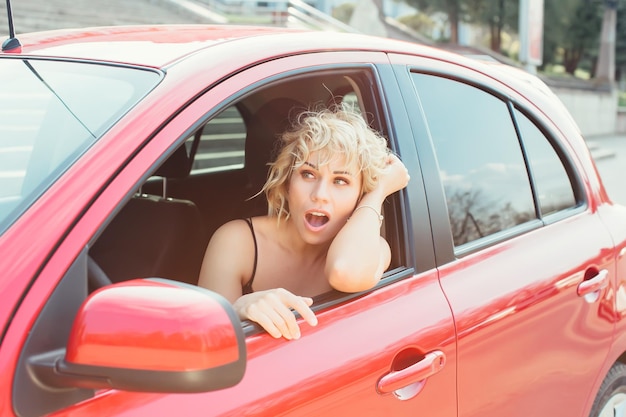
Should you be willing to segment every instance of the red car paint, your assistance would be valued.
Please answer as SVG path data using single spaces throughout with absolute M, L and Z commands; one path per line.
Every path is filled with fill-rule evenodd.
M 0 60 L 22 59 L 108 63 L 158 71 L 163 79 L 94 143 L 0 235 L 0 338 L 0 416 L 51 414 L 57 416 L 129 415 L 302 416 L 339 415 L 390 415 L 469 416 L 588 415 L 604 377 L 626 350 L 624 286 L 626 277 L 626 209 L 609 201 L 585 143 L 563 106 L 541 86 L 532 86 L 520 70 L 476 61 L 419 45 L 359 36 L 231 26 L 157 26 L 124 28 L 96 28 L 21 35 L 22 51 L 1 53 Z M 243 330 L 220 299 L 172 281 L 126 281 L 95 291 L 60 325 L 69 335 L 63 359 L 44 373 L 53 380 L 45 398 L 22 390 L 26 346 L 67 276 L 132 191 L 194 125 L 242 91 L 276 77 L 291 77 L 310 69 L 339 71 L 354 67 L 371 68 L 379 83 L 372 86 L 381 97 L 380 112 L 413 179 L 399 200 L 400 250 L 406 252 L 403 266 L 374 290 L 344 298 L 336 294 L 316 311 L 320 323 L 314 329 L 302 323 L 302 338 L 296 341 L 275 340 L 247 324 Z M 575 213 L 457 256 L 440 243 L 450 239 L 437 214 L 439 174 L 422 151 L 418 127 L 407 113 L 412 93 L 402 78 L 410 67 L 480 83 L 482 88 L 511 98 L 540 121 L 561 147 L 581 190 Z M 231 387 L 199 389 L 193 380 L 196 371 L 227 365 L 243 360 L 242 378 Z M 123 378 L 133 374 L 136 380 L 97 381 L 97 367 L 124 367 Z M 62 399 L 57 406 L 45 405 L 75 387 L 95 389 L 93 394 L 75 401 Z M 168 371 L 186 382 L 177 389 L 168 381 Z M 73 377 L 88 368 L 91 377 Z M 136 376 L 133 369 L 154 371 Z M 154 388 L 161 377 L 166 388 Z

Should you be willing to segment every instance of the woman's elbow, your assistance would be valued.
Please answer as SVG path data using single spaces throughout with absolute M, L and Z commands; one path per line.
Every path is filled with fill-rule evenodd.
M 378 273 L 365 270 L 360 270 L 360 268 L 355 268 L 354 265 L 340 264 L 331 265 L 327 270 L 327 275 L 329 283 L 335 290 L 348 293 L 353 293 L 363 291 L 370 289 L 376 285 L 380 278 L 377 274 Z

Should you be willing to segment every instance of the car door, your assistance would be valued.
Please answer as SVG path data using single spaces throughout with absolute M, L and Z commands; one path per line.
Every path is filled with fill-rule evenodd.
M 81 216 L 41 270 L 39 278 L 15 315 L 15 320 L 8 330 L 9 340 L 22 340 L 15 336 L 24 332 L 23 325 L 35 322 L 51 282 L 63 282 L 68 259 L 78 259 L 86 245 L 91 245 L 131 194 L 177 146 L 181 146 L 198 126 L 210 120 L 233 103 L 271 81 L 300 76 L 308 72 L 357 70 L 366 74 L 370 82 L 360 91 L 374 113 L 377 125 L 386 131 L 391 145 L 408 167 L 412 180 L 408 188 L 395 196 L 385 210 L 385 227 L 398 261 L 374 290 L 352 295 L 330 293 L 318 298 L 314 307 L 320 323 L 314 329 L 302 323 L 302 337 L 297 341 L 276 340 L 249 323 L 244 323 L 247 339 L 247 367 L 242 381 L 234 387 L 210 393 L 176 394 L 101 390 L 87 396 L 67 397 L 69 389 L 57 394 L 65 398 L 50 406 L 54 416 L 103 415 L 203 415 L 315 416 L 324 415 L 398 416 L 422 414 L 441 417 L 456 417 L 456 339 L 451 311 L 439 283 L 426 208 L 425 192 L 408 118 L 402 106 L 386 106 L 385 101 L 399 102 L 401 95 L 384 53 L 341 52 L 310 54 L 279 59 L 245 70 L 219 83 L 179 112 L 127 163 Z M 37 387 L 33 392 L 20 392 L 23 398 L 37 399 Z M 6 359 L 17 361 L 19 350 L 14 348 Z M 58 326 L 69 326 L 72 319 L 67 317 Z
M 609 282 L 613 281 L 612 241 L 598 216 L 581 166 L 555 128 L 533 105 L 502 85 L 468 69 L 425 59 L 410 59 L 395 55 L 398 76 L 405 85 L 415 124 L 427 129 L 418 142 L 424 142 L 421 157 L 433 159 L 434 170 L 425 176 L 430 201 L 438 204 L 442 217 L 433 223 L 441 283 L 454 313 L 458 339 L 458 388 L 459 416 L 516 416 L 581 415 L 586 410 L 612 338 L 613 320 L 603 312 L 612 310 L 613 294 Z

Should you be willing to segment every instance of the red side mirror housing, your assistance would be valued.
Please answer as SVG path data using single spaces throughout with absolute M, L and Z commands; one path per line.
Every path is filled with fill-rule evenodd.
M 139 279 L 105 287 L 91 294 L 80 307 L 72 327 L 64 357 L 46 355 L 31 360 L 31 365 L 42 381 L 49 385 L 68 386 L 97 389 L 108 388 L 135 391 L 164 392 L 201 392 L 225 388 L 237 384 L 244 376 L 246 361 L 245 338 L 241 324 L 230 303 L 218 294 L 196 286 L 163 279 Z

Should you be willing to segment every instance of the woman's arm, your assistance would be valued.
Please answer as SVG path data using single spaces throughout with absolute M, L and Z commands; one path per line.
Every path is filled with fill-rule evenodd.
M 206 250 L 200 272 L 198 285 L 216 292 L 222 295 L 232 303 L 242 296 L 243 283 L 249 278 L 252 272 L 254 259 L 254 244 L 248 227 L 243 220 L 235 220 L 226 223 L 216 230 L 210 240 Z
M 318 323 L 315 315 L 309 307 L 313 303 L 311 298 L 297 296 L 286 290 L 279 288 L 242 295 L 242 287 L 251 277 L 254 261 L 254 244 L 249 227 L 241 220 L 235 220 L 227 223 L 219 228 L 212 237 L 206 250 L 200 273 L 198 285 L 221 294 L 231 302 L 240 319 L 253 321 L 259 324 L 271 335 L 276 338 L 296 339 L 300 338 L 300 330 L 295 316 L 292 309 L 300 314 L 310 325 L 314 326 Z
M 344 292 L 356 292 L 366 290 L 375 286 L 390 263 L 391 255 L 389 245 L 380 235 L 380 227 L 382 223 L 381 212 L 382 204 L 387 196 L 403 188 L 408 184 L 409 178 L 408 171 L 402 162 L 394 155 L 389 155 L 388 164 L 375 189 L 363 196 L 358 203 L 349 220 L 336 236 L 329 249 L 326 261 L 325 271 L 331 287 Z

